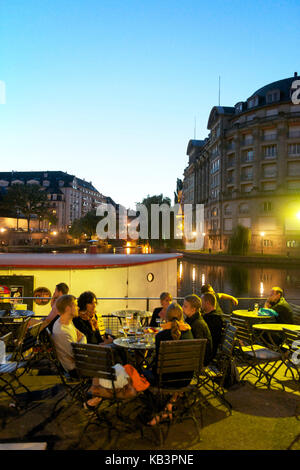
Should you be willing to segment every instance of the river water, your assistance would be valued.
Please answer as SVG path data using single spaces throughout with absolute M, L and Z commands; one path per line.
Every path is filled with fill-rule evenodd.
M 182 297 L 192 293 L 199 294 L 201 285 L 207 283 L 211 284 L 216 292 L 227 293 L 237 297 L 265 299 L 273 286 L 278 286 L 284 289 L 285 298 L 300 305 L 300 268 L 290 267 L 292 268 L 285 267 L 281 268 L 277 267 L 244 264 L 230 265 L 227 263 L 222 264 L 203 262 L 196 260 L 195 261 L 180 259 L 178 263 L 177 275 L 178 281 L 178 296 Z

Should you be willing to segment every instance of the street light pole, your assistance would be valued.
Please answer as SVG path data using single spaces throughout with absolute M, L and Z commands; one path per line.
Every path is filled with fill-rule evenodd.
M 260 233 L 261 237 L 261 253 L 263 256 L 263 238 L 265 234 L 266 233 L 262 232 Z

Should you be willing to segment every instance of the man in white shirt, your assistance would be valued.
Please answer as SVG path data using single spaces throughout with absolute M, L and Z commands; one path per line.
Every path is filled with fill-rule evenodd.
M 77 298 L 72 295 L 63 295 L 56 300 L 56 307 L 59 314 L 60 315 L 53 325 L 52 336 L 55 346 L 58 358 L 64 369 L 70 373 L 70 376 L 76 377 L 75 363 L 71 343 L 75 342 L 86 343 L 86 337 L 78 330 L 76 328 L 73 323 L 73 318 L 78 316 Z

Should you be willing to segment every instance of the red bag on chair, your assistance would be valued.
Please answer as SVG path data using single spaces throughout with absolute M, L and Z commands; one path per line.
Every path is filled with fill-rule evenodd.
M 140 375 L 138 371 L 131 365 L 127 364 L 123 366 L 126 372 L 131 378 L 133 387 L 134 387 L 137 392 L 141 392 L 147 389 L 150 385 L 150 384 L 146 379 L 144 376 Z

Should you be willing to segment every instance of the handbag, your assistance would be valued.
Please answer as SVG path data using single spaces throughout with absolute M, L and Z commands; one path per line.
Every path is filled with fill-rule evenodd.
M 123 366 L 125 370 L 130 377 L 132 381 L 132 384 L 136 391 L 139 392 L 145 391 L 150 385 L 150 384 L 144 376 L 140 374 L 139 373 L 132 365 L 128 364 L 127 364 Z

